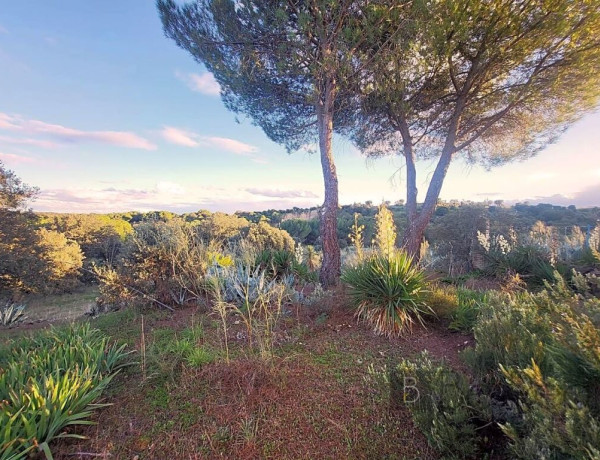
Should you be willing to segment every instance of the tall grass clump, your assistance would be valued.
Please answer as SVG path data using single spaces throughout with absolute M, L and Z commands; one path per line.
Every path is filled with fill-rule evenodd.
M 356 265 L 345 270 L 341 278 L 350 288 L 350 296 L 357 310 L 356 316 L 372 325 L 377 333 L 388 336 L 397 336 L 410 330 L 416 321 L 423 324 L 423 315 L 434 313 L 424 302 L 427 284 L 424 272 L 415 265 L 410 257 L 404 251 L 398 251 L 391 254 L 375 254 Z
M 89 425 L 93 423 L 89 419 L 94 409 L 105 405 L 97 403 L 103 391 L 122 367 L 126 365 L 128 353 L 124 347 L 109 343 L 109 339 L 88 325 L 76 325 L 64 330 L 51 330 L 31 339 L 23 340 L 2 352 L 0 359 L 0 460 L 15 460 L 41 453 L 48 459 L 53 459 L 49 443 L 58 438 L 82 438 L 82 436 L 64 430 L 71 425 Z
M 257 347 L 261 357 L 269 360 L 273 355 L 273 349 L 275 338 L 274 330 L 283 312 L 283 306 L 292 298 L 294 277 L 290 275 L 286 276 L 281 279 L 269 279 L 267 272 L 259 267 L 253 269 L 245 266 L 239 265 L 224 271 L 210 280 L 215 300 L 214 309 L 221 320 L 225 342 L 226 351 L 228 360 L 227 327 L 227 318 L 230 313 L 241 320 L 246 329 L 248 345 L 252 348 Z

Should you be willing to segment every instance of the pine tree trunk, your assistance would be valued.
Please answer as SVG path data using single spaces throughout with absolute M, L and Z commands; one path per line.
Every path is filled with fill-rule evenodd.
M 320 281 L 324 288 L 335 286 L 338 282 L 341 272 L 341 266 L 340 249 L 337 236 L 338 190 L 337 174 L 332 151 L 333 119 L 333 105 L 335 86 L 335 81 L 331 78 L 326 82 L 323 96 L 317 107 L 317 115 L 320 153 L 325 189 L 325 197 L 321 212 L 320 227 L 323 252 L 323 260 L 320 272 Z
M 414 157 L 412 169 L 408 164 L 412 161 L 407 155 L 407 209 L 410 211 L 407 213 L 408 225 L 402 240 L 403 247 L 417 262 L 420 257 L 420 248 L 424 237 L 425 231 L 430 222 L 435 210 L 445 177 L 452 158 L 453 147 L 450 143 L 442 152 L 428 188 L 425 200 L 420 211 L 416 212 L 416 172 L 414 165 Z M 412 186 L 415 192 L 410 191 Z M 410 212 L 412 207 L 415 212 Z M 410 175 L 414 175 L 411 179 Z M 414 199 L 414 203 L 410 202 Z
M 466 103 L 466 97 L 463 93 L 457 101 L 454 113 L 449 123 L 448 131 L 442 151 L 426 193 L 426 197 L 421 210 L 417 211 L 417 202 L 416 175 L 415 158 L 411 142 L 407 142 L 410 138 L 408 127 L 405 120 L 401 118 L 399 126 L 403 139 L 403 153 L 406 159 L 407 169 L 407 203 L 408 225 L 403 237 L 403 247 L 417 262 L 420 257 L 420 247 L 424 237 L 425 231 L 430 222 L 435 210 L 439 197 L 455 148 L 456 135 L 459 127 L 462 112 Z

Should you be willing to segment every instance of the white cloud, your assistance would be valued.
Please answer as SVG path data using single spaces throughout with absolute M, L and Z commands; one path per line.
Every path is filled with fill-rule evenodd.
M 165 126 L 161 131 L 161 136 L 167 141 L 174 144 L 189 147 L 210 146 L 239 155 L 246 156 L 253 156 L 258 150 L 256 147 L 233 139 L 213 136 L 203 136 L 193 132 L 169 126 Z M 257 160 L 261 160 L 259 157 Z
M 171 182 L 166 181 L 162 181 L 157 184 L 156 189 L 158 192 L 163 193 L 174 195 L 181 195 L 185 194 L 185 189 L 181 185 Z
M 56 142 L 26 138 L 20 138 L 5 136 L 0 136 L 0 142 L 4 142 L 12 144 L 30 145 L 38 147 L 47 148 L 55 148 L 59 146 Z
M 162 129 L 161 134 L 163 138 L 169 142 L 174 144 L 179 145 L 190 147 L 197 147 L 200 143 L 196 140 L 199 136 L 194 133 L 190 132 L 180 129 L 166 126 Z
M 0 129 L 11 130 L 17 131 L 22 130 L 22 127 L 18 121 L 16 121 L 20 119 L 17 117 L 8 115 L 0 112 Z
M 152 188 L 145 189 L 108 187 L 99 189 L 82 188 L 48 189 L 42 190 L 34 204 L 34 209 L 39 211 L 60 212 L 114 212 L 130 210 L 138 210 L 143 211 L 172 209 L 177 210 L 199 210 L 199 203 L 189 199 L 183 187 L 173 182 L 163 181 L 158 183 Z
M 227 138 L 217 137 L 203 137 L 202 139 L 209 144 L 239 155 L 250 155 L 257 151 L 257 148 L 251 145 L 235 140 Z
M 150 150 L 154 150 L 158 147 L 146 139 L 134 133 L 126 131 L 86 131 L 70 128 L 56 124 L 52 124 L 37 120 L 30 120 L 17 116 L 0 113 L 0 129 L 22 133 L 28 135 L 45 135 L 66 143 L 83 142 L 94 142 L 138 149 Z
M 166 210 L 178 213 L 190 212 L 202 209 L 208 209 L 212 211 L 233 212 L 238 210 L 245 211 L 256 211 L 268 209 L 286 209 L 294 206 L 307 207 L 316 205 L 314 198 L 303 198 L 292 192 L 290 197 L 244 197 L 240 195 L 239 190 L 227 189 L 220 187 L 203 186 L 193 190 L 187 190 L 182 194 L 183 187 L 171 182 L 163 182 L 147 189 L 139 188 L 117 188 L 113 187 L 96 189 L 84 188 L 42 189 L 37 199 L 32 204 L 35 211 L 48 212 L 119 212 L 136 210 L 141 211 Z
M 242 190 L 252 195 L 255 195 L 272 198 L 318 198 L 318 195 L 310 191 L 304 190 L 284 190 L 276 189 L 254 188 L 246 188 Z
M 7 164 L 14 164 L 31 163 L 35 162 L 35 159 L 25 156 L 8 153 L 4 153 L 0 152 L 0 160 L 1 160 Z
M 194 91 L 207 95 L 215 96 L 220 94 L 220 87 L 218 83 L 211 72 L 206 72 L 201 74 L 176 72 L 175 75 L 181 80 L 186 83 L 187 86 Z

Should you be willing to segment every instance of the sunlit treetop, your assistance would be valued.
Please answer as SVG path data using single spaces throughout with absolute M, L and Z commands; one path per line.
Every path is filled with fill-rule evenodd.
M 355 125 L 355 137 L 359 145 L 371 153 L 381 154 L 402 146 L 403 130 L 419 157 L 437 156 L 448 142 L 452 152 L 463 151 L 468 159 L 490 165 L 530 156 L 557 138 L 566 127 L 598 104 L 600 93 L 600 4 L 594 0 L 573 2 L 561 0 L 489 0 L 432 0 L 414 2 L 410 9 L 395 9 L 395 14 L 405 17 L 406 28 L 400 33 L 383 30 L 377 40 L 395 40 L 395 52 L 379 56 L 378 69 L 363 77 L 363 91 L 368 95 L 364 108 L 369 114 L 369 122 L 362 121 Z
M 17 177 L 13 171 L 6 169 L 2 162 L 0 160 L 0 210 L 16 210 L 26 205 L 26 202 L 37 194 L 38 189 L 25 184 Z

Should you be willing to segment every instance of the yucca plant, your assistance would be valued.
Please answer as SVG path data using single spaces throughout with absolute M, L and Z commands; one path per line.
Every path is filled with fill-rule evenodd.
M 415 322 L 423 324 L 423 315 L 434 313 L 424 302 L 427 283 L 424 272 L 413 264 L 412 258 L 403 251 L 397 251 L 392 254 L 376 254 L 366 259 L 357 266 L 348 268 L 342 275 L 342 279 L 350 288 L 350 295 L 357 309 L 356 315 L 359 319 L 363 319 L 372 325 L 377 333 L 388 336 L 396 336 L 411 330 Z
M 0 307 L 0 325 L 4 326 L 8 326 L 16 323 L 25 319 L 26 318 L 23 312 L 26 306 L 8 302 L 4 307 Z

